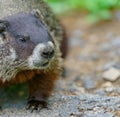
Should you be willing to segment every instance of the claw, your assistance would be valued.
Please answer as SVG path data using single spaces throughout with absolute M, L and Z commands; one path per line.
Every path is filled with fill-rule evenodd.
M 43 108 L 49 108 L 47 106 L 47 102 L 42 100 L 42 101 L 35 100 L 35 98 L 30 98 L 32 99 L 28 100 L 26 108 L 28 111 L 30 109 L 32 114 L 33 111 L 41 110 L 39 109 Z

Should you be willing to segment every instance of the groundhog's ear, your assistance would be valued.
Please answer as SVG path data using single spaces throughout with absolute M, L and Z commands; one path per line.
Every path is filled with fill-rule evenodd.
M 34 10 L 33 11 L 32 9 L 31 14 L 37 18 L 40 18 L 40 11 L 37 9 Z
M 4 20 L 0 20 L 0 33 L 5 31 L 8 26 L 9 22 L 8 24 L 8 21 Z

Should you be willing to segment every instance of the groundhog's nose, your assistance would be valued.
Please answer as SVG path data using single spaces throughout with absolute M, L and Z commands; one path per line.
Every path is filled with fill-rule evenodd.
M 53 57 L 54 55 L 54 49 L 50 50 L 46 49 L 41 53 L 42 57 L 47 58 L 48 58 L 48 59 Z
M 54 56 L 55 51 L 54 50 L 53 44 L 49 43 L 47 44 L 46 44 L 44 49 L 42 50 L 41 55 L 41 56 L 45 58 L 50 59 Z

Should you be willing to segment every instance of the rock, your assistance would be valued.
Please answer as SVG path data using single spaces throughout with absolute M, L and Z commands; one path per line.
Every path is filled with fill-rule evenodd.
M 103 89 L 104 88 L 113 87 L 113 84 L 109 81 L 102 84 Z
M 69 89 L 71 93 L 71 94 L 75 95 L 79 95 L 85 93 L 85 88 L 81 87 L 77 87 L 77 85 L 75 88 L 75 86 L 72 88 L 73 87 L 69 88 Z
M 113 81 L 117 80 L 120 76 L 120 71 L 118 69 L 114 68 L 111 68 L 109 69 L 103 73 L 103 78 L 106 80 Z
M 114 88 L 112 87 L 107 87 L 109 88 L 105 88 L 105 91 L 108 93 L 110 93 L 114 91 Z
M 105 91 L 103 90 L 98 89 L 100 90 L 95 90 L 94 94 L 101 96 L 106 96 L 107 95 Z
M 119 63 L 115 61 L 109 61 L 107 62 L 103 65 L 102 66 L 100 69 L 105 71 L 111 68 L 114 68 L 120 70 L 120 63 Z
M 96 88 L 96 83 L 94 79 L 95 78 L 85 78 L 83 81 L 85 89 L 89 90 L 92 89 Z

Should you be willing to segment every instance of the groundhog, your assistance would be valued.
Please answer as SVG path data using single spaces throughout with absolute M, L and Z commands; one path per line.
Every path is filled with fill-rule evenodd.
M 61 73 L 62 69 L 62 60 L 61 58 L 66 56 L 66 50 L 64 45 L 66 41 L 65 40 L 61 41 L 57 40 L 55 36 L 54 35 L 53 37 L 51 32 L 39 16 L 39 12 L 35 11 L 33 11 L 29 13 L 22 13 L 24 12 L 19 13 L 0 19 L 0 87 L 8 86 L 12 84 L 19 83 L 28 82 L 29 86 L 29 96 L 27 104 L 27 109 L 38 110 L 39 106 L 43 107 L 47 107 L 47 100 L 51 93 L 54 87 L 55 82 L 59 77 Z M 65 37 L 64 34 L 60 37 Z M 62 56 L 61 51 L 63 51 L 63 55 Z M 62 43 L 61 47 L 60 43 Z

